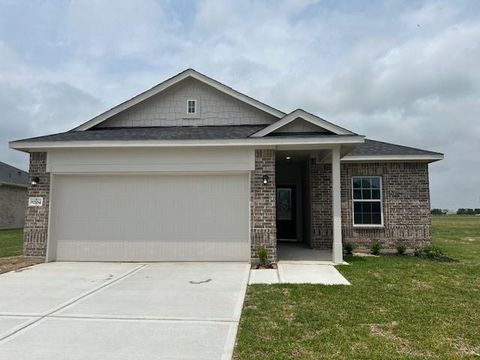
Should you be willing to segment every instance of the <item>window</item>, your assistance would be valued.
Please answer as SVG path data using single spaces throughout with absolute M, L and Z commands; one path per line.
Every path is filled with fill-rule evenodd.
M 187 113 L 190 114 L 195 114 L 197 111 L 196 105 L 196 100 L 188 100 L 187 103 Z
M 353 217 L 353 225 L 358 226 L 383 226 L 382 201 L 382 185 L 380 176 L 353 176 L 352 181 Z

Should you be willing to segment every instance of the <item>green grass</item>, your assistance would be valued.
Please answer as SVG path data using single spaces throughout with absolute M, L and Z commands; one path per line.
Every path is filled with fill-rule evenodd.
M 10 229 L 8 230 L 0 230 L 0 258 L 3 257 L 15 256 L 22 255 L 23 237 L 23 229 Z
M 468 216 L 440 216 L 433 218 L 434 244 L 440 247 L 446 254 L 459 260 L 459 263 L 442 263 L 409 257 L 350 257 L 345 259 L 352 265 L 337 267 L 353 286 L 281 285 L 257 285 L 249 286 L 240 324 L 235 359 L 345 359 L 478 358 L 480 354 L 480 217 Z

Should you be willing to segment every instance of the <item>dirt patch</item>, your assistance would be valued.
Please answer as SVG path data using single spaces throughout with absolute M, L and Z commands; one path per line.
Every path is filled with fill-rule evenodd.
M 394 334 L 393 329 L 399 324 L 395 321 L 391 322 L 393 323 L 383 325 L 379 324 L 370 324 L 370 332 L 372 336 L 382 337 L 390 341 L 395 344 L 396 349 L 398 353 L 406 355 L 413 357 L 419 357 L 423 358 L 430 357 L 430 354 L 421 352 L 414 349 L 411 345 L 408 340 Z
M 414 288 L 422 290 L 429 290 L 434 288 L 432 285 L 426 282 L 414 279 L 412 279 L 412 283 L 414 287 Z
M 24 268 L 26 268 L 30 266 L 44 262 L 43 259 L 39 258 L 20 256 L 10 257 L 0 258 L 0 274 L 11 271 L 19 271 L 28 270 Z
M 454 348 L 455 348 L 458 354 L 463 357 L 468 356 L 474 356 L 479 357 L 480 355 L 480 348 L 478 347 L 473 346 L 466 341 L 465 339 L 458 337 L 454 339 L 447 338 L 446 341 Z

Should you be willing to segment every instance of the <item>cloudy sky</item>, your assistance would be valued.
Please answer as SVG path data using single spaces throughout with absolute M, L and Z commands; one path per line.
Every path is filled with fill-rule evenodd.
M 446 160 L 430 165 L 432 207 L 480 207 L 480 0 L 432 1 L 254 1 L 240 0 L 236 1 L 72 0 L 0 0 L 0 160 L 27 169 L 27 155 L 8 149 L 7 141 L 68 130 L 95 115 L 187 68 L 191 67 L 286 112 L 300 107 L 371 138 L 443 152 Z

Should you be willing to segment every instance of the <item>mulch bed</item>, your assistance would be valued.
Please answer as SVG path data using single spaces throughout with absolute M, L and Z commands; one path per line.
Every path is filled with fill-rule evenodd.
M 0 274 L 11 271 L 17 271 L 24 268 L 37 264 L 44 262 L 43 260 L 39 258 L 20 256 L 14 256 L 10 257 L 0 258 Z
M 278 266 L 274 263 L 269 263 L 267 264 L 252 264 L 252 269 L 276 269 L 277 267 Z

